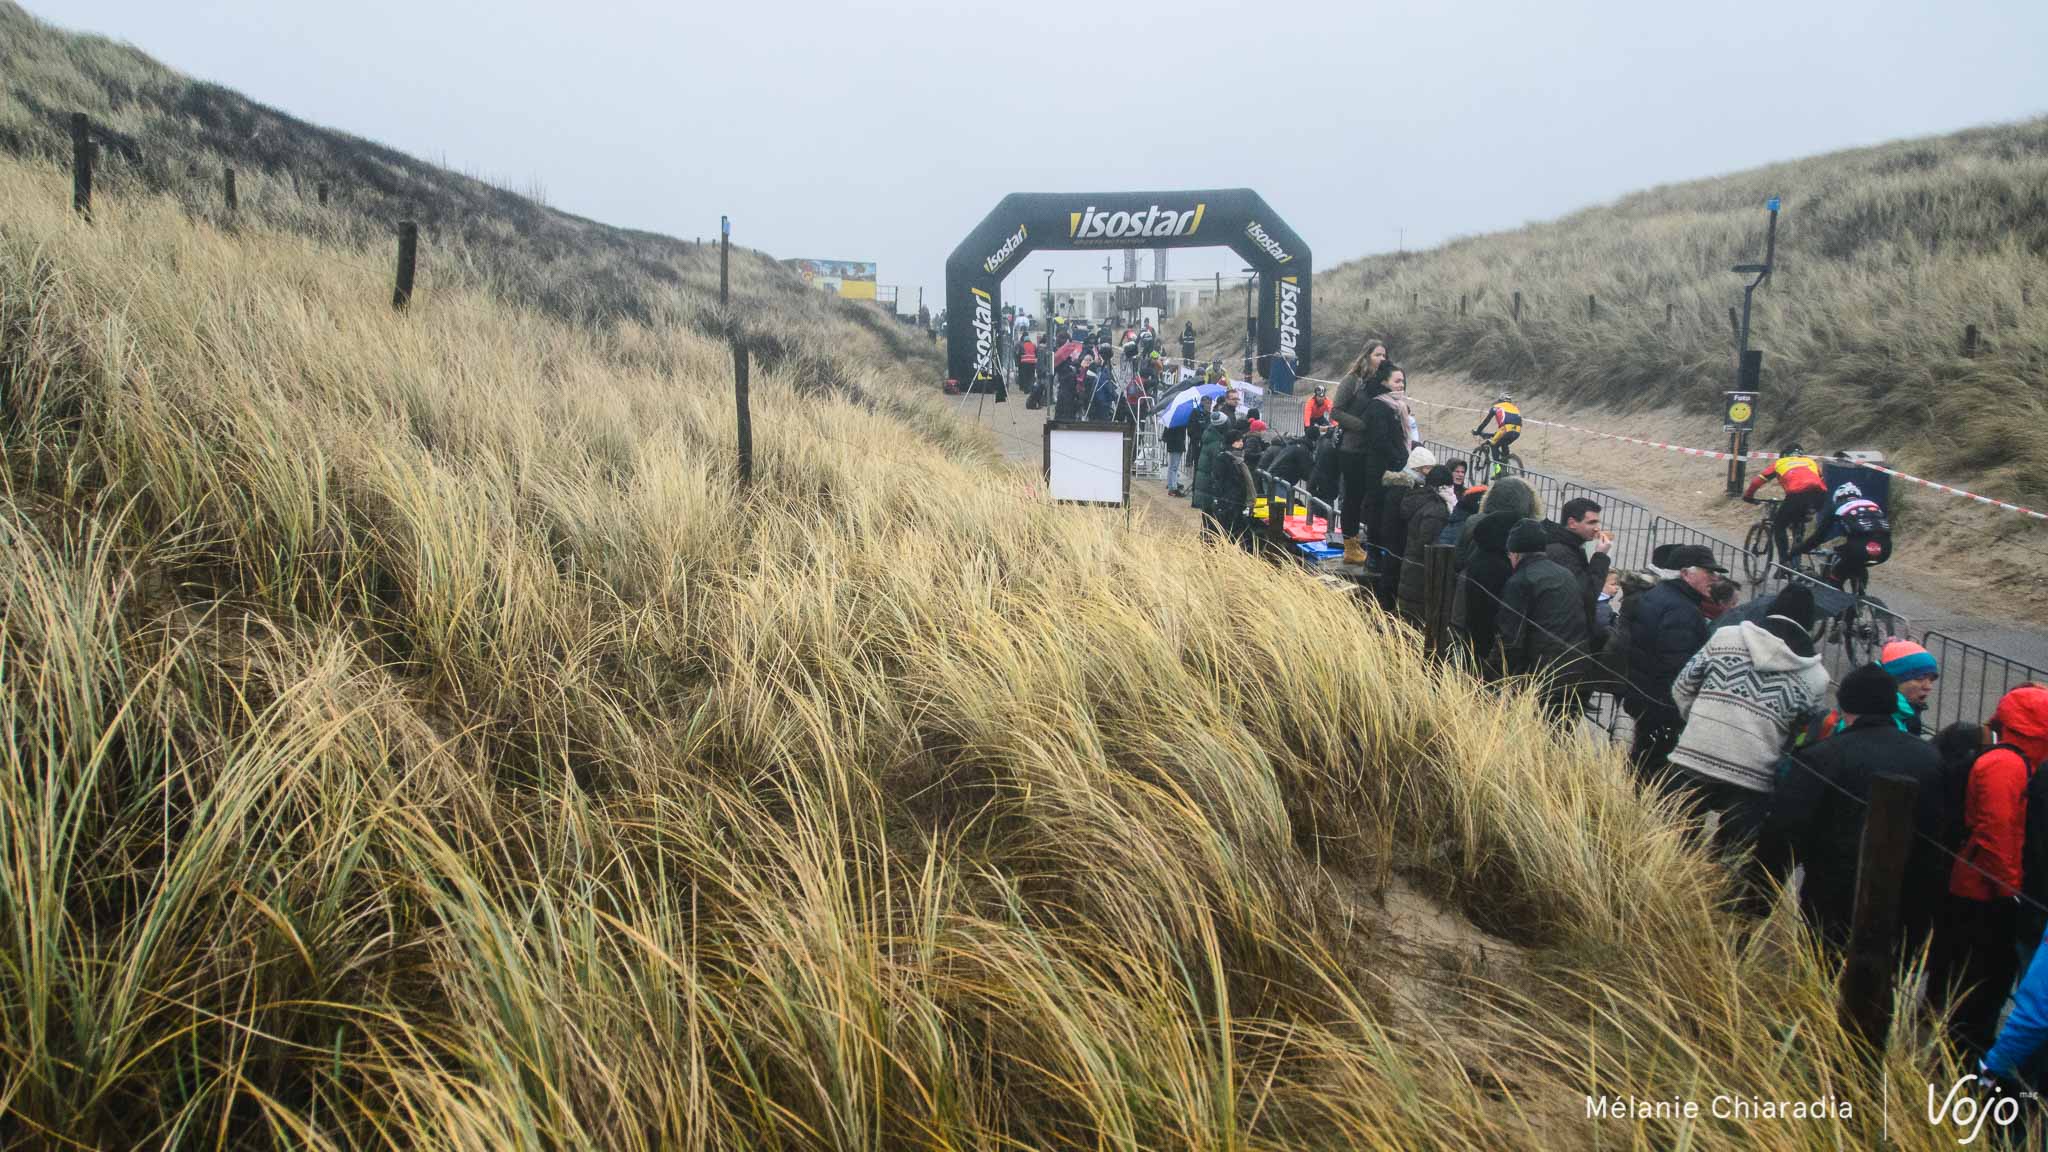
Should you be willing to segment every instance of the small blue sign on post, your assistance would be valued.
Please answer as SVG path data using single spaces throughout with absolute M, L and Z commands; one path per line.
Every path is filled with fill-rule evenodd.
M 1773 213 L 1780 211 L 1780 199 L 1774 196 L 1767 201 L 1767 210 Z
M 729 217 L 721 214 L 721 236 L 729 236 L 731 230 Z M 1775 211 L 1775 201 L 1773 201 L 1773 207 Z

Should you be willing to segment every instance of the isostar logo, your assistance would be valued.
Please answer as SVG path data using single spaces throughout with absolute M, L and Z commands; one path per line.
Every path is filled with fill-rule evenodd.
M 1268 234 L 1258 222 L 1254 221 L 1247 224 L 1246 235 L 1277 262 L 1282 264 L 1291 261 L 1292 257 Z
M 976 334 L 975 380 L 980 380 L 992 377 L 993 337 L 993 309 L 991 297 L 980 288 L 970 289 L 975 298 L 975 312 L 973 322 Z
M 1105 213 L 1091 205 L 1082 212 L 1070 212 L 1070 240 L 1117 240 L 1190 236 L 1198 232 L 1207 204 L 1199 202 L 1183 212 L 1163 208 L 1155 204 L 1145 211 L 1135 213 L 1124 211 Z
M 1028 236 L 1027 226 L 1020 226 L 991 257 L 984 262 L 985 272 L 994 276 L 1004 264 L 1016 253 Z
M 1299 288 L 1298 277 L 1288 276 L 1279 279 L 1277 286 L 1276 310 L 1278 315 L 1279 343 L 1279 354 L 1291 360 L 1295 358 L 1299 335 Z

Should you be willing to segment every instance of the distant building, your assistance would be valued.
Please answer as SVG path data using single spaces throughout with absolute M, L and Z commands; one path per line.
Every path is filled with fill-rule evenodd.
M 1192 313 L 1215 299 L 1217 281 L 1212 277 L 1158 282 L 1078 287 L 1053 286 L 1052 314 L 1094 321 L 1134 315 L 1140 307 L 1159 307 L 1162 317 L 1174 317 Z M 1044 307 L 1045 291 L 1042 287 L 1029 293 L 1032 306 L 1026 310 L 1036 312 Z M 1224 283 L 1223 292 L 1242 291 L 1242 278 Z

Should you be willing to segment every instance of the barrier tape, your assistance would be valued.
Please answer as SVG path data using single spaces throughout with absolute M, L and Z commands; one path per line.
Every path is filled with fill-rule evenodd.
M 1767 461 L 1779 459 L 1780 453 L 1759 451 L 1739 453 L 1700 448 L 1617 434 L 1565 423 L 1535 419 L 1524 415 L 1523 424 L 1554 428 L 1603 439 L 1674 452 L 1698 458 L 1724 461 L 1736 459 Z M 1930 480 L 1879 464 L 1858 463 L 1863 467 L 1936 491 L 1961 497 L 1996 509 L 2017 513 L 2036 520 L 2048 521 L 2048 513 L 1994 497 L 1979 494 L 1957 486 Z M 1492 409 L 1456 405 L 1422 399 L 1409 394 L 1405 399 L 1409 403 L 1445 410 L 1472 413 L 1487 413 Z M 1342 382 L 1302 375 L 1297 380 L 1336 386 Z

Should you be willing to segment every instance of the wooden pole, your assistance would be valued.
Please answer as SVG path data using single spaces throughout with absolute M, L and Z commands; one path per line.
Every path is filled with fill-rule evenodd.
M 1588 294 L 1587 299 L 1587 315 L 1589 321 L 1595 319 L 1597 314 L 1597 303 L 1594 294 Z
M 1516 291 L 1512 293 L 1511 315 L 1514 322 L 1519 324 L 1522 311 L 1522 292 Z
M 91 204 L 93 179 L 92 148 L 90 137 L 90 122 L 86 113 L 73 113 L 71 124 L 73 148 L 74 188 L 74 210 L 89 221 L 91 217 Z
M 1979 348 L 1979 329 L 1975 324 L 1966 325 L 1963 336 L 1962 349 L 1962 355 L 1967 358 L 1976 358 Z
M 1674 308 L 1673 304 L 1667 302 L 1665 310 L 1665 315 L 1664 324 L 1667 329 L 1672 328 Z
M 1875 1047 L 1882 1049 L 1891 1024 L 1893 951 L 1905 865 L 1912 847 L 1914 809 L 1920 784 L 1909 777 L 1886 774 L 1872 780 L 1861 841 L 1853 904 L 1849 955 L 1842 986 L 1840 1010 L 1844 1026 Z
M 740 337 L 734 336 L 731 343 L 735 375 L 735 393 L 737 416 L 737 454 L 739 483 L 744 487 L 751 484 L 753 455 L 752 450 L 749 387 L 749 359 L 747 346 Z
M 1423 628 L 1427 651 L 1440 654 L 1446 649 L 1449 637 L 1450 611 L 1455 592 L 1455 547 L 1431 544 L 1424 547 L 1424 585 Z
M 1467 294 L 1460 294 L 1458 301 L 1458 316 L 1465 317 L 1467 310 Z
M 1364 303 L 1363 314 L 1370 314 L 1371 302 L 1371 298 L 1368 296 L 1364 298 Z
M 319 205 L 325 206 L 329 205 L 330 185 L 326 182 L 320 182 L 317 187 L 317 197 Z
M 416 267 L 418 232 L 417 224 L 411 220 L 400 222 L 396 278 L 393 300 L 394 309 L 402 311 L 408 308 L 413 292 Z
M 720 250 L 720 302 L 722 308 L 728 304 L 729 296 L 728 262 L 729 258 L 729 227 L 726 217 L 721 217 Z
M 227 167 L 224 171 L 224 199 L 226 210 L 231 213 L 238 210 L 238 201 L 235 170 Z
M 1411 310 L 1415 310 L 1419 304 L 1419 293 L 1415 292 L 1411 292 Z

